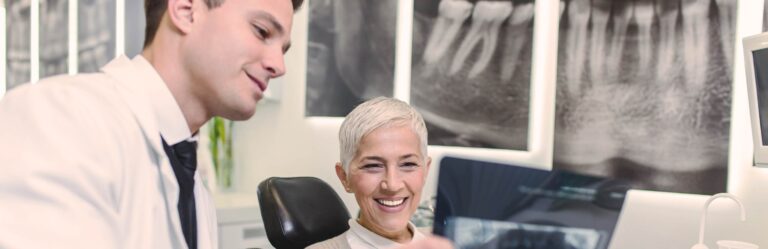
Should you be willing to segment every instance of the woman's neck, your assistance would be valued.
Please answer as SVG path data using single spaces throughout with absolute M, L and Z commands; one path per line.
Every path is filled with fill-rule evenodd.
M 358 225 L 359 224 L 370 231 L 375 233 L 385 238 L 389 239 L 398 243 L 403 244 L 411 242 L 411 241 L 414 236 L 414 232 L 416 232 L 411 229 L 410 225 L 406 225 L 406 228 L 402 230 L 394 232 L 388 232 L 369 222 L 364 219 L 357 218 Z

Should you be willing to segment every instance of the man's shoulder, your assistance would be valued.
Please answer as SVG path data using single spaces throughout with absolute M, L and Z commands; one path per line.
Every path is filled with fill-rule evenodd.
M 104 126 L 113 126 L 119 123 L 129 122 L 132 117 L 132 112 L 116 86 L 116 81 L 104 73 L 96 73 L 92 74 L 64 75 L 44 79 L 34 84 L 26 84 L 18 87 L 11 91 L 0 100 L 0 116 L 7 117 L 11 120 L 53 124 L 65 122 L 87 127 L 95 125 Z

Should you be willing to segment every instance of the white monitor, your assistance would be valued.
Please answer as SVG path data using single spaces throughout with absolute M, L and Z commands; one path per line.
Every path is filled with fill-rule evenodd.
M 768 32 L 744 38 L 743 43 L 747 84 L 752 129 L 754 152 L 754 162 L 756 166 L 768 167 Z

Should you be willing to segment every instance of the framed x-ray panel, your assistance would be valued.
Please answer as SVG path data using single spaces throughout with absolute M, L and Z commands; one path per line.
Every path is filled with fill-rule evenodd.
M 707 194 L 726 191 L 734 45 L 736 6 L 738 1 L 724 0 L 655 1 L 603 0 L 567 0 L 560 22 L 553 159 L 555 168 L 626 179 L 639 188 L 664 191 Z
M 535 0 L 479 1 L 419 0 L 414 2 L 410 101 L 423 115 L 428 125 L 430 145 L 488 148 L 524 151 L 528 150 L 533 39 Z
M 380 96 L 392 97 L 394 85 L 395 46 L 397 7 L 399 0 L 349 0 L 345 1 L 323 0 L 308 1 L 309 7 L 308 55 L 307 67 L 305 116 L 343 117 L 357 105 L 368 99 Z

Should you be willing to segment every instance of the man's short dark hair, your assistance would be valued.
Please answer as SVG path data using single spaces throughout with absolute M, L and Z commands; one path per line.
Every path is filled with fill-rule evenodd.
M 145 9 L 146 23 L 145 36 L 144 47 L 150 45 L 153 40 L 163 16 L 167 8 L 168 0 L 145 0 Z M 225 0 L 203 0 L 209 9 L 215 8 L 221 5 Z M 295 11 L 300 8 L 304 0 L 291 0 L 293 6 L 293 10 Z

